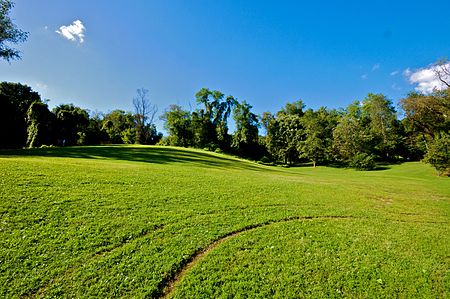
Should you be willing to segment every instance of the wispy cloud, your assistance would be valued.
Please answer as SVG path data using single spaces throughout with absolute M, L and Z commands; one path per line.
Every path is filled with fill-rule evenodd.
M 368 75 L 367 74 L 363 74 L 362 76 L 361 74 L 361 79 L 365 80 L 368 79 Z
M 395 76 L 401 72 L 398 70 L 394 70 L 396 71 L 392 71 L 390 74 L 391 76 Z
M 378 63 L 372 66 L 372 71 L 375 71 L 379 69 L 380 68 L 380 64 Z
M 391 88 L 394 90 L 399 91 L 403 89 L 395 83 L 391 85 Z
M 73 23 L 67 26 L 62 26 L 55 32 L 57 33 L 63 37 L 71 41 L 78 41 L 80 44 L 84 42 L 85 33 L 85 29 L 86 29 L 82 22 L 79 20 L 75 20 Z
M 431 93 L 434 89 L 441 90 L 447 87 L 438 79 L 436 72 L 439 66 L 433 65 L 427 67 L 412 71 L 410 68 L 406 69 L 403 73 L 408 79 L 411 84 L 418 85 L 414 88 L 418 91 L 427 94 Z M 442 78 L 447 81 L 450 81 L 450 76 L 445 76 L 447 77 Z M 450 68 L 450 62 L 445 65 L 448 68 Z
M 48 87 L 48 85 L 44 83 L 41 82 L 37 82 L 36 85 L 37 88 L 42 90 L 46 90 Z

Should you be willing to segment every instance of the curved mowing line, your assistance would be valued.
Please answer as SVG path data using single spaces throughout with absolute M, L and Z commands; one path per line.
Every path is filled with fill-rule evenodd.
M 218 239 L 217 239 L 204 248 L 200 249 L 186 259 L 181 262 L 177 270 L 168 278 L 162 280 L 158 286 L 159 294 L 158 298 L 170 298 L 174 291 L 176 286 L 187 273 L 206 256 L 209 252 L 213 250 L 230 239 L 236 237 L 242 233 L 262 227 L 278 223 L 299 220 L 322 219 L 336 219 L 355 218 L 352 216 L 348 216 L 330 215 L 328 216 L 298 216 L 285 218 L 277 220 L 271 220 L 261 223 L 250 225 L 238 230 L 226 234 Z

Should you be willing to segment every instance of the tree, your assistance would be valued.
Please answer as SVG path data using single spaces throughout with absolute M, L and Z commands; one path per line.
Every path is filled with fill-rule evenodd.
M 133 99 L 133 105 L 135 110 L 136 132 L 136 138 L 135 142 L 141 144 L 145 144 L 151 138 L 149 129 L 153 123 L 154 118 L 158 110 L 156 105 L 151 103 L 148 96 L 149 92 L 147 89 L 141 88 L 137 90 L 137 95 Z
M 2 82 L 0 84 L 0 148 L 18 148 L 26 146 L 27 138 L 27 113 L 30 105 L 36 102 L 41 102 L 40 95 L 32 90 L 31 87 L 18 83 Z
M 114 144 L 129 143 L 134 143 L 136 135 L 134 118 L 131 112 L 126 112 L 122 110 L 114 110 L 104 116 L 102 123 L 102 130 L 107 134 L 109 142 Z
M 286 115 L 296 115 L 300 117 L 304 114 L 303 110 L 305 107 L 305 105 L 301 99 L 291 103 L 287 103 L 284 108 L 282 108 L 279 112 L 278 110 L 277 116 L 285 114 Z
M 298 161 L 300 155 L 298 151 L 299 143 L 304 137 L 303 125 L 301 119 L 304 113 L 303 110 L 305 106 L 301 99 L 293 103 L 287 103 L 284 108 L 277 112 L 275 116 L 269 113 L 264 113 L 262 119 L 263 126 L 266 130 L 266 137 L 265 139 L 268 152 L 277 160 L 283 160 L 285 164 L 293 163 L 293 162 Z
M 450 88 L 450 62 L 446 59 L 440 59 L 435 65 L 434 70 L 437 77 L 446 88 Z
M 232 146 L 238 150 L 238 152 L 245 156 L 250 157 L 255 155 L 258 151 L 258 128 L 259 124 L 257 115 L 252 112 L 251 111 L 252 106 L 244 101 L 240 104 L 236 105 L 233 111 L 233 117 L 235 121 L 236 125 L 236 130 L 233 137 L 233 142 Z
M 310 109 L 306 111 L 301 119 L 303 124 L 305 137 L 304 139 L 299 141 L 297 149 L 301 158 L 306 158 L 313 162 L 313 168 L 317 164 L 331 159 L 332 133 L 332 129 L 336 126 L 338 114 L 335 110 L 329 111 L 322 106 L 317 112 Z
M 237 100 L 231 95 L 226 97 L 222 102 L 217 102 L 216 107 L 216 116 L 213 123 L 216 127 L 216 131 L 218 143 L 221 148 L 227 150 L 231 142 L 230 137 L 228 133 L 228 119 L 234 107 L 237 107 L 239 104 Z
M 415 92 L 411 93 L 405 98 L 400 101 L 401 106 L 405 113 L 405 122 L 409 130 L 409 134 L 420 138 L 419 140 L 424 143 L 426 149 L 429 149 L 429 143 L 441 132 L 449 132 L 450 128 L 450 89 L 440 91 L 436 90 L 431 94 L 425 95 Z
M 438 171 L 440 175 L 450 176 L 450 135 L 443 132 L 437 136 L 430 145 L 429 149 L 427 153 L 424 158 L 424 162 L 431 164 Z
M 59 141 L 58 143 L 62 145 L 80 145 L 85 143 L 86 134 L 89 123 L 89 115 L 87 111 L 79 107 L 77 107 L 72 104 L 62 104 L 53 109 L 53 113 L 55 114 L 56 118 L 56 122 L 58 130 L 57 136 Z
M 161 118 L 164 122 L 164 128 L 168 131 L 170 135 L 169 140 L 169 144 L 177 146 L 183 146 L 185 147 L 193 145 L 192 115 L 187 111 L 183 110 L 180 106 L 176 105 L 170 105 L 169 109 L 165 111 Z
M 232 110 L 238 103 L 234 97 L 228 96 L 224 99 L 225 95 L 221 92 L 216 90 L 212 91 L 206 88 L 203 88 L 195 94 L 196 102 L 203 105 L 205 109 L 200 109 L 192 114 L 192 121 L 195 143 L 199 147 L 206 147 L 210 148 L 219 147 L 224 150 L 226 150 L 230 147 L 231 139 L 228 133 L 228 119 Z
M 93 112 L 89 117 L 89 123 L 87 127 L 85 136 L 84 143 L 85 144 L 89 145 L 100 144 L 108 142 L 108 135 L 103 129 L 103 114 L 99 112 Z
M 357 101 L 347 107 L 346 112 L 342 118 L 339 121 L 333 132 L 333 148 L 339 159 L 347 162 L 353 159 L 357 154 L 369 152 L 368 148 L 368 144 L 370 141 L 371 136 L 366 132 L 366 128 L 362 114 L 360 103 Z
M 28 33 L 21 30 L 16 27 L 9 16 L 10 11 L 14 5 L 12 1 L 8 0 L 0 0 L 0 58 L 2 58 L 9 62 L 11 59 L 20 59 L 20 52 L 17 50 L 8 46 L 7 43 L 11 43 L 15 44 L 23 42 L 27 39 Z
M 392 158 L 401 141 L 399 134 L 399 123 L 397 119 L 396 112 L 391 100 L 387 99 L 383 94 L 375 94 L 369 93 L 367 97 L 364 99 L 362 109 L 362 117 L 367 119 L 366 123 L 368 127 L 367 133 L 371 135 L 372 144 L 370 145 L 373 147 L 370 151 L 384 158 Z
M 33 102 L 30 106 L 27 112 L 27 119 L 28 125 L 27 130 L 28 134 L 27 141 L 27 147 L 31 148 L 36 147 L 43 145 L 49 145 L 54 142 L 53 137 L 53 129 L 55 122 L 55 116 L 50 111 L 46 103 L 40 102 Z

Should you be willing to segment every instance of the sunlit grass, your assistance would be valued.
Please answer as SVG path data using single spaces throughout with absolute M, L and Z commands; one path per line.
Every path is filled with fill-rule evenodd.
M 155 297 L 161 293 L 162 282 L 171 277 L 191 255 L 223 236 L 251 225 L 298 216 L 351 216 L 353 218 L 300 220 L 272 224 L 242 233 L 217 247 L 193 268 L 175 289 L 175 295 L 181 297 L 228 297 L 236 294 L 243 297 L 399 297 L 444 297 L 450 293 L 450 221 L 450 179 L 436 176 L 432 168 L 419 163 L 408 163 L 389 166 L 382 170 L 368 172 L 331 168 L 292 168 L 268 167 L 218 154 L 170 147 L 121 146 L 0 151 L 0 297 L 39 296 L 90 297 Z

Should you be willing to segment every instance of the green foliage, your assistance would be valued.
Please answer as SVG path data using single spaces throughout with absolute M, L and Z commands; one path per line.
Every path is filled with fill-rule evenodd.
M 354 168 L 358 170 L 371 170 L 375 169 L 376 165 L 374 156 L 366 153 L 358 153 L 352 157 L 349 163 L 349 166 Z
M 39 94 L 33 91 L 30 87 L 19 83 L 1 82 L 0 85 L 0 129 L 0 148 L 20 148 L 26 146 L 27 138 L 27 113 L 30 107 L 34 103 L 42 102 L 41 101 Z
M 169 110 L 165 111 L 161 118 L 164 122 L 164 128 L 170 133 L 169 145 L 182 146 L 186 147 L 188 146 L 192 146 L 194 141 L 193 139 L 192 116 L 188 111 L 183 110 L 180 106 L 176 105 L 170 105 Z
M 87 129 L 89 125 L 89 116 L 87 111 L 79 107 L 77 107 L 72 104 L 63 104 L 54 108 L 53 111 L 56 117 L 56 122 L 58 130 L 57 135 L 59 141 L 57 142 L 61 145 L 80 145 L 84 144 Z
M 269 167 L 213 153 L 189 149 L 132 145 L 114 146 L 48 148 L 0 152 L 0 262 L 0 297 L 103 297 L 159 297 L 162 285 L 194 255 L 215 241 L 234 232 L 249 229 L 224 241 L 209 251 L 185 274 L 174 290 L 174 298 L 188 298 L 240 296 L 249 298 L 276 297 L 290 298 L 309 297 L 372 297 L 376 298 L 409 297 L 444 298 L 448 296 L 450 257 L 448 226 L 450 211 L 450 179 L 435 176 L 432 168 L 422 163 L 406 163 L 391 166 L 384 170 L 368 172 L 323 167 L 311 168 L 293 168 Z M 329 216 L 329 218 L 294 219 L 305 216 Z M 335 218 L 331 216 L 351 216 L 351 218 Z
M 333 147 L 339 158 L 343 160 L 348 160 L 352 158 L 359 153 L 367 151 L 367 145 L 370 141 L 370 135 L 366 135 L 365 128 L 361 124 L 359 119 L 350 116 L 348 114 L 341 118 L 338 124 L 333 131 Z
M 277 112 L 277 116 L 289 115 L 293 116 L 294 115 L 301 117 L 302 117 L 304 113 L 303 110 L 305 107 L 305 105 L 301 99 L 291 103 L 288 102 L 285 106 L 284 108 Z
M 371 142 L 369 150 L 380 157 L 389 158 L 395 155 L 397 147 L 398 149 L 401 142 L 401 138 L 399 135 L 399 122 L 397 119 L 396 112 L 391 100 L 387 99 L 385 95 L 369 93 L 363 102 L 362 112 L 367 121 L 368 132 L 371 136 Z
M 416 135 L 423 135 L 427 141 L 431 140 L 441 132 L 448 132 L 450 129 L 450 121 L 449 117 L 450 113 L 450 90 L 449 89 L 442 91 L 436 91 L 429 95 L 425 95 L 413 92 L 409 94 L 406 98 L 401 100 L 401 105 L 406 115 L 405 121 L 409 124 L 410 133 Z
M 266 113 L 263 117 L 263 122 L 266 129 L 267 136 L 266 139 L 266 144 L 268 152 L 277 160 L 281 160 L 286 164 L 292 163 L 297 161 L 300 155 L 298 151 L 299 145 L 304 137 L 304 129 L 300 115 L 294 114 L 278 113 L 276 117 Z
M 136 132 L 134 126 L 133 128 L 128 128 L 122 131 L 121 132 L 121 141 L 125 144 L 135 144 L 135 142 Z
M 432 165 L 438 171 L 440 175 L 450 176 L 450 134 L 442 133 L 434 139 L 432 143 L 430 144 L 429 149 L 427 153 L 424 158 L 424 162 Z
M 258 152 L 258 128 L 259 124 L 257 115 L 251 112 L 252 106 L 245 102 L 236 105 L 233 111 L 233 117 L 235 121 L 236 127 L 235 134 L 234 132 L 232 146 L 239 152 L 244 155 L 252 156 Z
M 0 57 L 8 61 L 20 58 L 20 52 L 17 50 L 8 46 L 8 43 L 16 44 L 24 41 L 28 38 L 28 33 L 18 29 L 9 16 L 10 11 L 14 5 L 12 1 L 8 0 L 0 0 Z
M 313 162 L 313 166 L 315 167 L 317 163 L 321 163 L 332 159 L 331 149 L 333 136 L 332 131 L 336 125 L 338 116 L 336 111 L 329 111 L 323 107 L 316 112 L 312 111 L 311 109 L 307 110 L 302 118 L 302 122 L 304 127 L 305 138 L 298 143 L 297 149 L 301 158 L 305 158 Z
M 47 104 L 40 102 L 35 102 L 30 105 L 27 114 L 28 130 L 27 147 L 38 147 L 45 144 L 52 144 L 53 140 L 53 128 L 52 128 L 55 123 L 55 119 L 53 114 L 49 110 Z
M 123 137 L 124 133 L 123 132 L 127 131 L 126 135 L 131 134 L 135 135 L 134 129 L 135 125 L 133 116 L 131 112 L 126 112 L 122 110 L 114 110 L 104 116 L 102 124 L 102 130 L 105 131 L 108 136 L 109 141 L 114 144 L 127 143 L 134 143 L 135 136 L 131 137 L 127 137 L 126 142 Z

